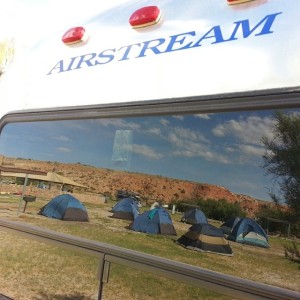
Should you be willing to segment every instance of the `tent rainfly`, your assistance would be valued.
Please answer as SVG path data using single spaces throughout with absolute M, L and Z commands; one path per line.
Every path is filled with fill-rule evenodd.
M 250 218 L 244 217 L 239 220 L 233 228 L 231 232 L 228 236 L 227 239 L 238 243 L 246 244 L 260 247 L 269 248 L 270 246 L 268 242 L 268 237 L 264 230 L 255 220 Z
M 203 252 L 209 252 L 224 255 L 232 256 L 233 252 L 221 229 L 218 228 L 210 224 L 199 223 L 197 224 L 193 224 L 186 233 L 179 238 L 176 242 L 182 246 L 188 249 Z
M 204 212 L 197 208 L 193 208 L 191 209 L 186 211 L 183 215 L 181 219 L 181 222 L 184 222 L 188 224 L 194 224 L 203 223 L 208 224 L 208 221 L 206 216 L 204 213 Z
M 130 197 L 126 198 L 124 198 L 118 201 L 113 207 L 111 211 L 113 213 L 112 217 L 115 218 L 129 220 L 134 220 L 139 214 L 139 210 L 138 205 L 134 198 Z
M 133 230 L 145 233 L 153 234 L 172 235 L 177 235 L 176 231 L 173 224 L 171 217 L 168 211 L 161 207 L 159 207 L 144 212 L 137 217 L 132 223 L 129 227 Z
M 47 204 L 41 208 L 39 214 L 51 218 L 63 220 L 68 221 L 75 221 L 88 222 L 89 220 L 88 214 L 86 209 L 83 203 L 81 203 L 78 199 L 73 196 L 69 194 L 63 194 L 54 198 Z
M 220 227 L 220 228 L 223 232 L 224 234 L 229 235 L 232 231 L 232 230 L 237 223 L 238 223 L 241 218 L 239 217 L 234 217 L 230 218 L 223 223 Z

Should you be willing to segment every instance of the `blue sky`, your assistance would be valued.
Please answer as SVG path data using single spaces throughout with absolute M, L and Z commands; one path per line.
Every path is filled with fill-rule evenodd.
M 144 117 L 140 118 L 83 120 L 9 124 L 4 127 L 0 137 L 0 153 L 6 156 L 28 158 L 40 160 L 74 163 L 78 162 L 102 168 L 121 169 L 135 172 L 146 173 L 224 186 L 233 192 L 244 194 L 264 200 L 269 200 L 268 192 L 272 187 L 271 178 L 264 175 L 262 156 L 265 150 L 260 141 L 262 136 L 272 137 L 271 129 L 273 122 L 272 111 L 258 111 L 254 112 L 243 112 L 189 115 Z

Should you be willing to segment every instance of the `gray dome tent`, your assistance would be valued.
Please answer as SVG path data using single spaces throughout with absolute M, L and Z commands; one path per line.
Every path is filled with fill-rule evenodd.
M 130 197 L 126 198 L 123 198 L 116 203 L 111 210 L 113 213 L 112 217 L 115 218 L 129 220 L 133 220 L 139 215 L 139 211 L 138 204 L 134 198 Z
M 208 223 L 206 215 L 200 209 L 194 208 L 192 209 L 190 209 L 185 212 L 184 213 L 181 219 L 181 221 L 186 223 L 189 224 L 206 223 L 206 224 Z
M 215 253 L 225 255 L 232 256 L 233 252 L 231 248 L 222 231 L 218 228 L 210 224 L 201 223 L 203 224 L 195 224 L 190 227 L 188 232 L 181 236 L 177 241 L 177 243 L 186 248 L 192 250 Z

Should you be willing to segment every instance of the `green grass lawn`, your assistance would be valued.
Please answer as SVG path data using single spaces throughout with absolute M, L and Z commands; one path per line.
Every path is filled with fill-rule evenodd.
M 230 242 L 235 255 L 231 257 L 210 253 L 204 253 L 187 250 L 174 242 L 187 231 L 190 225 L 180 222 L 181 214 L 172 215 L 173 222 L 178 236 L 151 235 L 132 231 L 127 228 L 130 221 L 111 218 L 110 209 L 115 202 L 110 202 L 106 204 L 85 204 L 89 213 L 90 223 L 67 222 L 43 217 L 38 214 L 39 209 L 48 202 L 39 199 L 35 202 L 28 203 L 25 214 L 17 215 L 18 205 L 18 198 L 10 198 L 0 199 L 0 212 L 5 211 L 7 218 L 53 230 L 142 252 L 170 259 L 251 280 L 300 291 L 300 273 L 297 265 L 284 258 L 283 239 L 271 237 L 270 242 L 271 247 L 267 249 Z M 0 231 L 0 253 L 1 257 L 0 274 L 0 291 L 15 299 L 97 299 L 98 282 L 96 276 L 98 263 L 95 258 L 54 247 L 6 233 Z M 111 265 L 109 282 L 104 286 L 104 299 L 230 299 L 202 289 L 119 265 Z M 213 222 L 217 227 L 220 222 Z

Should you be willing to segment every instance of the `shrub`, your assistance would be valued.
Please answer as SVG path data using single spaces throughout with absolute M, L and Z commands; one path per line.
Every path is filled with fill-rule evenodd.
M 285 257 L 292 261 L 297 263 L 299 265 L 298 267 L 300 270 L 300 250 L 296 241 L 294 239 L 293 241 L 289 241 L 284 247 L 285 255 Z
M 300 236 L 300 226 L 298 218 L 294 215 L 292 211 L 285 211 L 277 207 L 265 206 L 260 209 L 257 213 L 255 217 L 259 219 L 259 223 L 265 228 L 267 227 L 267 218 L 271 218 L 280 221 L 278 222 L 271 222 L 268 224 L 268 228 L 269 232 L 274 232 L 278 231 L 284 234 L 288 233 L 287 232 L 287 223 L 290 223 L 290 234 L 294 235 L 298 237 Z M 279 222 L 282 221 L 284 222 Z
M 192 200 L 187 203 L 179 200 L 174 199 L 171 203 L 172 205 L 176 205 L 177 210 L 183 212 L 189 209 L 197 207 L 203 211 L 207 217 L 211 219 L 223 221 L 228 219 L 232 217 L 240 216 L 241 217 L 245 216 L 245 214 L 240 207 L 239 203 L 229 203 L 224 199 L 217 200 L 209 199 L 208 200 L 200 199 Z

